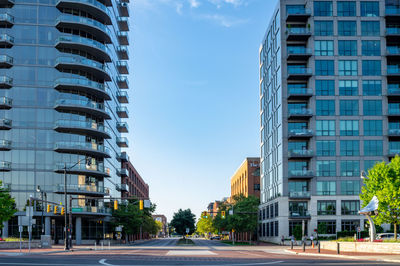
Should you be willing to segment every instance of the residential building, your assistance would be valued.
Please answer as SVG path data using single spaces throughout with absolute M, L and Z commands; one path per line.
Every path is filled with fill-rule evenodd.
M 152 216 L 154 220 L 162 223 L 162 228 L 158 235 L 158 237 L 164 237 L 168 236 L 168 225 L 166 216 L 161 214 L 154 214 L 156 215 L 152 215 Z
M 310 0 L 280 0 L 273 14 L 260 49 L 261 159 L 261 202 L 259 216 L 259 236 L 261 240 L 279 242 L 280 237 L 292 235 L 295 227 L 301 227 L 305 235 L 311 235 L 320 223 L 327 229 L 319 234 L 332 235 L 339 231 L 354 231 L 365 226 L 364 217 L 357 215 L 360 207 L 359 195 L 362 182 L 359 172 L 369 170 L 377 161 L 388 160 L 400 152 L 400 102 L 398 97 L 400 93 L 400 2 L 391 0 L 314 1 Z
M 25 208 L 29 195 L 38 198 L 42 195 L 39 189 L 47 194 L 48 201 L 66 204 L 64 197 L 64 169 L 67 176 L 67 194 L 79 199 L 72 202 L 73 238 L 79 245 L 82 241 L 101 238 L 113 231 L 107 224 L 112 212 L 102 201 L 87 197 L 122 196 L 115 185 L 120 184 L 119 170 L 121 149 L 128 146 L 128 139 L 121 134 L 128 132 L 128 126 L 122 119 L 128 117 L 128 94 L 129 83 L 126 75 L 129 71 L 128 64 L 129 0 L 92 0 L 88 1 L 66 0 L 33 1 L 25 0 L 9 0 L 0 2 L 1 21 L 0 28 L 0 146 L 0 178 L 10 189 L 18 210 L 13 219 L 5 223 L 4 236 L 19 236 L 17 216 L 25 216 Z M 40 238 L 42 229 L 56 241 L 64 239 L 64 218 L 59 214 L 45 212 L 44 227 L 41 223 L 42 210 L 36 202 L 34 216 L 37 222 L 33 230 L 33 238 Z
M 123 160 L 121 163 L 121 185 L 120 189 L 122 193 L 122 197 L 136 197 L 139 199 L 149 199 L 149 185 L 146 183 L 132 164 L 126 155 L 127 160 Z M 123 155 L 127 154 L 122 153 Z
M 243 162 L 235 173 L 231 179 L 231 202 L 235 195 L 239 195 L 241 194 L 247 197 L 251 195 L 255 196 L 259 198 L 260 196 L 260 167 L 259 163 L 261 158 L 255 157 L 247 157 Z

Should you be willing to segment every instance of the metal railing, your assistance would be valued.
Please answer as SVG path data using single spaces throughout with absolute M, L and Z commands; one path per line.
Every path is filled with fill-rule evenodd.
M 13 100 L 10 98 L 3 96 L 4 97 L 0 97 L 0 105 L 12 105 Z
M 107 26 L 95 20 L 88 18 L 79 16 L 63 14 L 64 15 L 60 15 L 56 20 L 56 23 L 67 21 L 65 22 L 73 22 L 90 25 L 94 27 L 96 27 L 100 29 L 104 32 L 109 36 L 111 36 L 111 32 Z
M 293 192 L 289 192 L 289 197 L 292 198 L 309 198 L 311 195 L 309 191 L 291 191 Z
M 110 150 L 106 147 L 103 145 L 90 143 L 82 142 L 57 142 L 55 145 L 55 149 L 61 149 L 65 148 L 69 149 L 86 150 L 90 150 L 102 152 L 107 154 L 110 155 Z
M 105 191 L 104 187 L 86 184 L 84 185 L 67 185 L 67 192 L 73 192 L 71 191 L 82 192 L 91 192 L 100 193 L 104 193 Z M 60 191 L 64 191 L 64 185 L 62 184 L 58 184 L 57 186 L 57 190 Z
M 312 70 L 311 68 L 301 67 L 295 67 L 291 68 L 289 67 L 287 68 L 288 74 L 308 74 L 306 75 L 312 74 Z
M 311 15 L 311 9 L 307 8 L 289 8 L 286 10 L 286 14 L 289 15 Z
M 314 174 L 315 173 L 311 170 L 289 170 L 289 176 L 294 177 L 298 177 L 313 176 Z
M 299 156 L 303 157 L 304 156 L 311 156 L 313 155 L 313 151 L 311 150 L 289 150 L 288 155 L 290 157 Z
M 291 136 L 298 136 L 313 135 L 313 131 L 309 129 L 291 129 L 293 130 L 289 130 L 288 135 Z
M 310 109 L 289 109 L 288 113 L 290 114 L 288 115 L 312 115 L 312 110 Z
M 56 43 L 62 42 L 79 43 L 88 46 L 94 47 L 104 52 L 104 53 L 111 54 L 109 48 L 105 45 L 95 40 L 89 39 L 87 38 L 74 35 L 63 35 L 65 36 L 61 36 L 56 39 Z
M 78 64 L 87 66 L 92 67 L 105 72 L 109 71 L 106 65 L 100 63 L 96 61 L 80 57 L 57 57 L 55 63 L 56 61 L 56 64 L 64 63 L 67 64 Z
M 313 91 L 312 89 L 306 88 L 288 88 L 288 94 L 291 95 L 312 95 Z

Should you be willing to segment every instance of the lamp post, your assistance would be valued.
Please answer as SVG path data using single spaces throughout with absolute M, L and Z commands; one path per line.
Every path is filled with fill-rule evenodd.
M 38 184 L 36 191 L 40 193 L 41 193 L 42 204 L 41 211 L 42 212 L 41 217 L 41 227 L 42 235 L 44 235 L 45 228 L 44 227 L 44 203 L 47 202 L 47 196 L 46 192 L 43 191 L 39 185 Z

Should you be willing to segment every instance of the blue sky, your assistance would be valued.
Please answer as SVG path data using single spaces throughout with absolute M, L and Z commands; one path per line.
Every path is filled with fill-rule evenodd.
M 270 17 L 277 0 L 133 0 L 131 6 L 131 24 L 130 101 L 130 132 L 128 136 L 130 141 L 129 155 L 133 164 L 150 187 L 151 201 L 157 204 L 157 213 L 165 214 L 169 220 L 179 208 L 191 208 L 197 217 L 207 207 L 208 203 L 230 195 L 230 178 L 246 157 L 259 156 L 259 77 L 258 50 Z

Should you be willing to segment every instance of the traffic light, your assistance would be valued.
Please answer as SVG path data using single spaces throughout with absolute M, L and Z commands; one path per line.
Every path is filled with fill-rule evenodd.
M 58 210 L 58 206 L 56 204 L 54 207 L 54 214 L 57 214 Z
M 118 201 L 116 200 L 114 200 L 114 210 L 117 210 L 118 208 Z
M 143 204 L 144 206 L 143 201 L 144 200 L 140 200 L 139 203 L 139 209 L 142 210 L 143 210 Z
M 47 206 L 47 213 L 50 213 L 51 211 L 51 206 L 49 203 Z
M 202 218 L 207 219 L 208 217 L 208 213 L 205 211 L 203 211 L 202 214 Z
M 225 219 L 225 211 L 221 211 L 221 215 L 222 219 Z
M 61 215 L 64 215 L 65 213 L 65 207 L 62 207 L 61 210 Z

